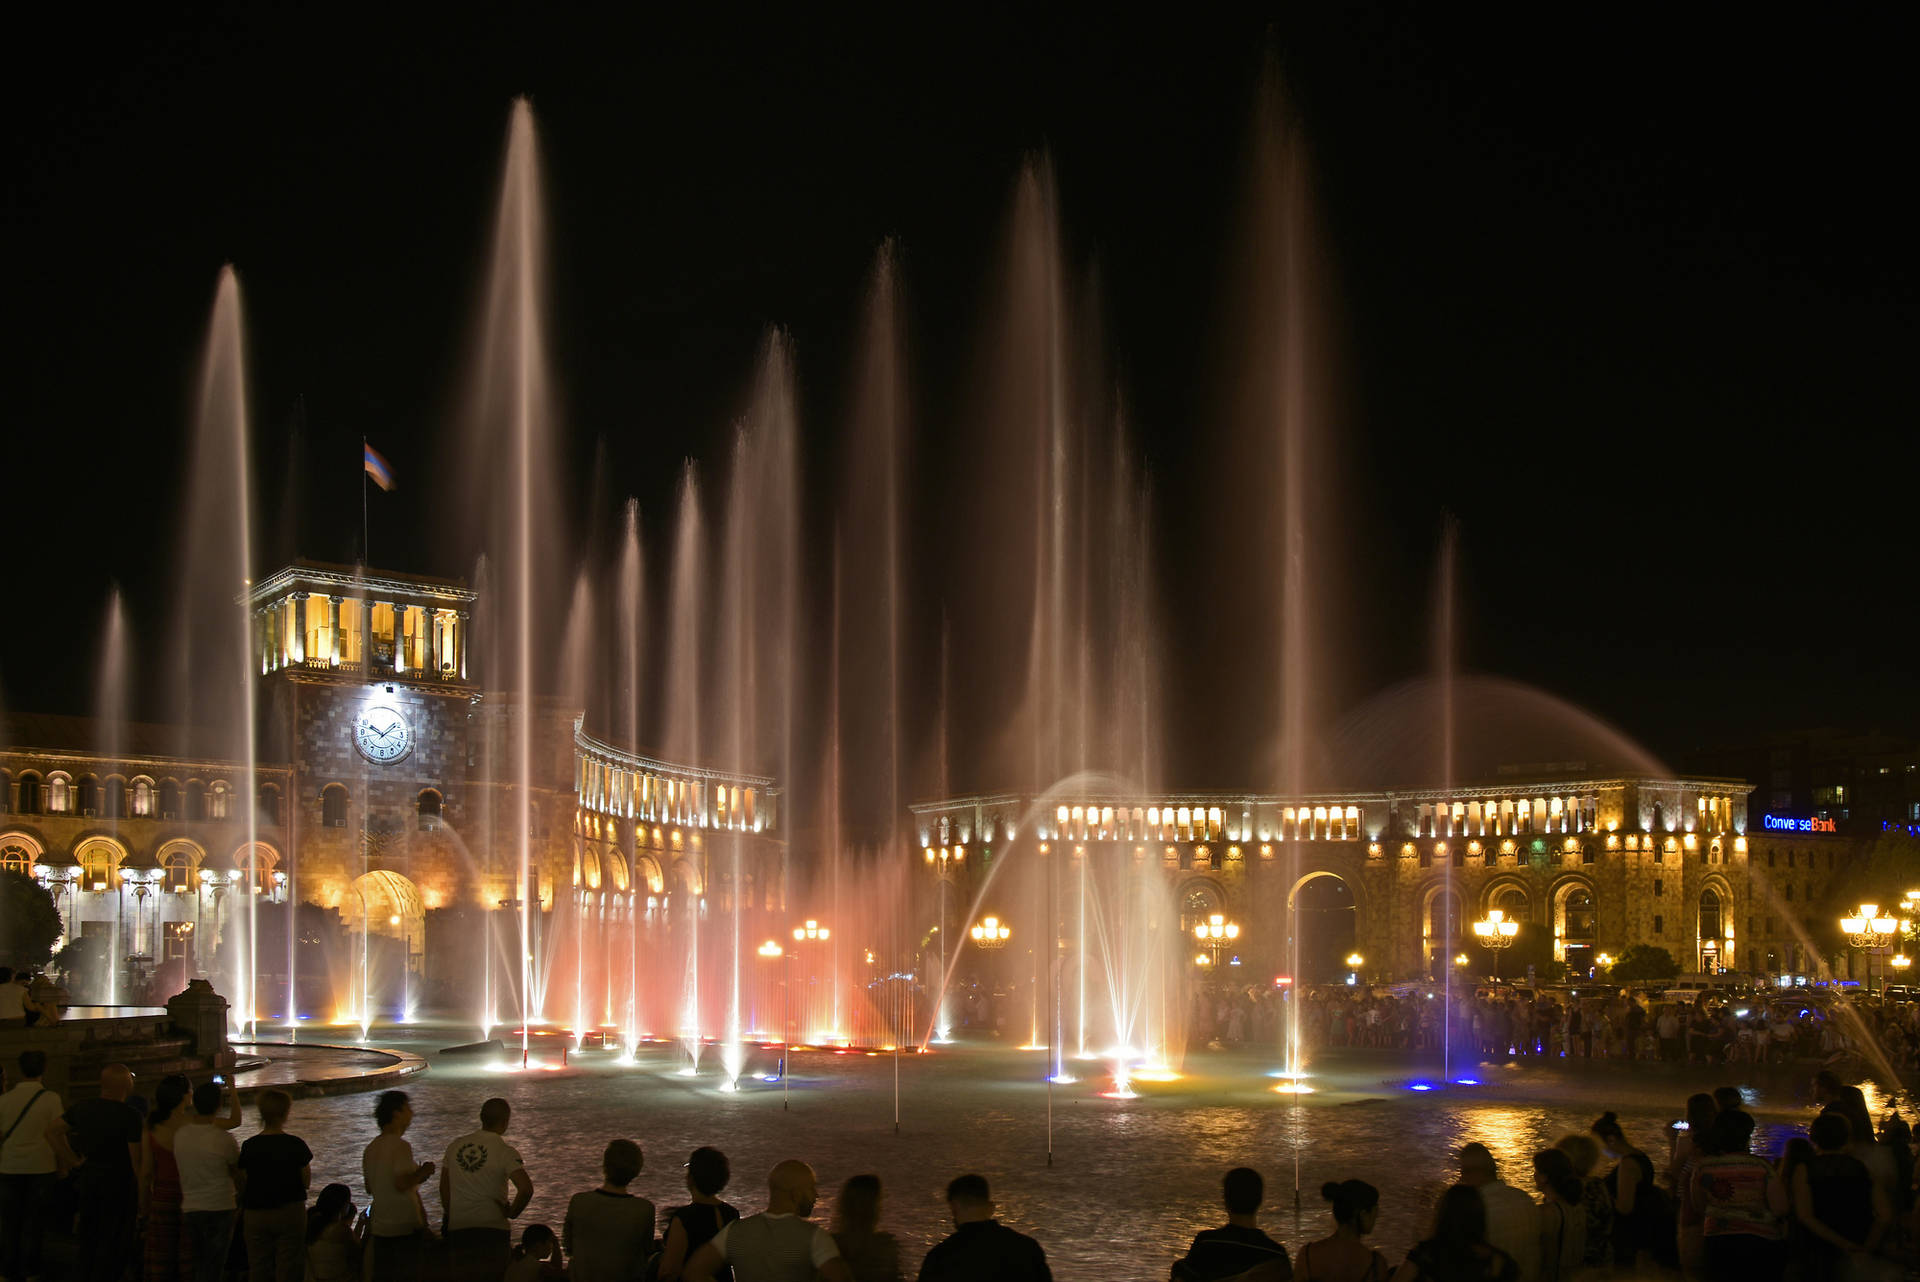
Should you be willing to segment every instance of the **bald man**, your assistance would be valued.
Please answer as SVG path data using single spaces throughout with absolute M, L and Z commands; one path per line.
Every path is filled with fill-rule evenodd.
M 82 1101 L 69 1108 L 63 1118 L 72 1147 L 83 1160 L 76 1177 L 78 1224 L 76 1275 L 87 1282 L 118 1282 L 132 1258 L 142 1161 L 142 1118 L 128 1101 L 134 1089 L 134 1074 L 122 1063 L 102 1067 L 97 1098 Z
M 829 1233 L 808 1220 L 817 1199 L 816 1173 L 806 1163 L 791 1159 L 780 1163 L 770 1172 L 768 1210 L 730 1223 L 694 1253 L 682 1276 L 689 1282 L 710 1282 L 719 1267 L 731 1264 L 736 1282 L 811 1282 L 816 1273 L 827 1282 L 853 1282 L 852 1275 Z

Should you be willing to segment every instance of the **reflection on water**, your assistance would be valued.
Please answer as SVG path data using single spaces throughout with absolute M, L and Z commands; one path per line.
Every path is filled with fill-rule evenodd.
M 842 1180 L 855 1173 L 876 1172 L 887 1188 L 886 1222 L 912 1261 L 946 1230 L 943 1184 L 968 1169 L 989 1177 L 1004 1220 L 1042 1240 L 1060 1278 L 1161 1278 L 1196 1230 L 1219 1221 L 1218 1180 L 1228 1166 L 1252 1165 L 1268 1178 L 1265 1228 L 1293 1248 L 1330 1230 L 1317 1190 L 1326 1180 L 1362 1177 L 1384 1192 L 1375 1241 L 1394 1258 L 1421 1235 L 1431 1202 L 1452 1179 L 1452 1154 L 1470 1138 L 1488 1145 L 1508 1181 L 1530 1189 L 1532 1154 L 1612 1108 L 1630 1137 L 1664 1166 L 1669 1130 L 1689 1094 L 1731 1080 L 1746 1086 L 1761 1127 L 1754 1146 L 1774 1153 L 1811 1115 L 1809 1072 L 1741 1066 L 1723 1078 L 1666 1065 L 1599 1063 L 1572 1071 L 1532 1065 L 1483 1068 L 1482 1085 L 1418 1093 L 1404 1088 L 1416 1074 L 1386 1057 L 1358 1052 L 1314 1071 L 1312 1096 L 1276 1096 L 1264 1064 L 1251 1055 L 1190 1056 L 1182 1080 L 1144 1086 L 1142 1099 L 1122 1101 L 1098 1098 L 1099 1080 L 1053 1090 L 1055 1166 L 1046 1166 L 1046 1091 L 1042 1084 L 1013 1077 L 1033 1068 L 1032 1057 L 968 1047 L 901 1061 L 902 1131 L 892 1133 L 892 1059 L 860 1055 L 796 1054 L 791 1110 L 783 1113 L 777 1084 L 721 1095 L 715 1078 L 676 1077 L 677 1060 L 664 1048 L 632 1069 L 587 1061 L 567 1071 L 514 1075 L 443 1064 L 411 1085 L 417 1116 L 410 1138 L 419 1157 L 439 1161 L 449 1140 L 475 1127 L 481 1101 L 503 1093 L 515 1107 L 509 1138 L 525 1156 L 537 1192 L 521 1223 L 559 1224 L 568 1195 L 599 1183 L 598 1159 L 607 1139 L 625 1135 L 642 1143 L 648 1164 L 635 1189 L 664 1207 L 683 1201 L 681 1164 L 692 1147 L 713 1142 L 731 1155 L 736 1176 L 728 1198 L 749 1212 L 764 1205 L 764 1176 L 774 1162 L 793 1155 L 812 1162 L 821 1179 L 823 1219 Z M 316 1149 L 315 1182 L 346 1181 L 360 1199 L 359 1152 L 373 1133 L 370 1095 L 296 1102 L 293 1127 Z M 1864 1085 L 1876 1116 L 1911 1099 Z M 1293 1170 L 1297 1153 L 1303 1204 L 1295 1213 Z M 428 1183 L 429 1214 L 437 1218 L 434 1182 Z

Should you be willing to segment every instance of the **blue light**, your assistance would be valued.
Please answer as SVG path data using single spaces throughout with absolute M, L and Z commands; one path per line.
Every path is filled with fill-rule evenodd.
M 1434 1089 L 1433 1083 L 1424 1081 L 1410 1083 L 1407 1089 L 1420 1092 L 1430 1091 Z
M 1455 1078 L 1455 1085 L 1470 1086 L 1476 1086 L 1482 1084 L 1478 1079 L 1467 1077 Z

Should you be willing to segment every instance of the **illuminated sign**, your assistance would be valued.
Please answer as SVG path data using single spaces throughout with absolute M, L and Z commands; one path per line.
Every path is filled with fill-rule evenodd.
M 1821 818 L 1799 818 L 1769 815 L 1763 815 L 1763 826 L 1769 830 L 1823 833 L 1837 833 L 1835 821 Z

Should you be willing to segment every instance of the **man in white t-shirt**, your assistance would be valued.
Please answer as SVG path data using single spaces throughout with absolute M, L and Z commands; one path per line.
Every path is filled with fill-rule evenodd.
M 482 1104 L 479 1129 L 456 1139 L 448 1146 L 439 1172 L 443 1223 L 453 1275 L 463 1278 L 498 1279 L 504 1273 L 511 1252 L 511 1221 L 527 1206 L 534 1188 L 519 1153 L 503 1139 L 512 1115 L 508 1101 L 495 1097 Z
M 26 1003 L 26 989 L 15 983 L 12 968 L 0 967 L 0 1027 L 25 1027 Z
M 174 1136 L 173 1148 L 180 1179 L 182 1226 L 190 1254 L 194 1282 L 221 1282 L 225 1274 L 227 1255 L 237 1218 L 236 1181 L 240 1149 L 229 1130 L 215 1123 L 230 1087 L 206 1081 L 193 1089 L 191 1115 Z
M 732 1265 L 735 1282 L 811 1282 L 817 1274 L 827 1282 L 853 1282 L 852 1275 L 830 1234 L 809 1220 L 817 1197 L 816 1175 L 806 1163 L 789 1159 L 778 1164 L 770 1174 L 767 1211 L 731 1222 L 693 1254 L 682 1277 L 688 1282 L 709 1282 L 721 1265 Z
M 18 1056 L 18 1082 L 0 1100 L 0 1206 L 0 1277 L 20 1279 L 41 1274 L 41 1234 L 50 1215 L 46 1204 L 57 1174 L 79 1163 L 67 1141 L 61 1098 L 41 1082 L 47 1065 L 44 1051 L 26 1050 Z

